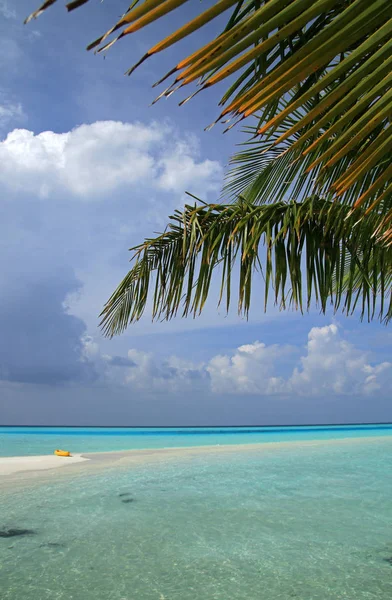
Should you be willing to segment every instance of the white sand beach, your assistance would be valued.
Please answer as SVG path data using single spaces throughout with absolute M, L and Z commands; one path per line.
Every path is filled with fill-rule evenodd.
M 0 476 L 12 475 L 19 472 L 49 470 L 54 469 L 81 462 L 88 460 L 88 458 L 84 457 L 80 454 L 76 454 L 69 457 L 61 457 L 53 455 L 33 456 L 4 457 L 0 457 Z

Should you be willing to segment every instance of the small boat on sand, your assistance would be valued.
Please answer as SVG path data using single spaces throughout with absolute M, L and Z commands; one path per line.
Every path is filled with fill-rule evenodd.
M 57 449 L 54 452 L 54 453 L 56 456 L 69 457 L 71 456 L 70 452 L 68 451 Z

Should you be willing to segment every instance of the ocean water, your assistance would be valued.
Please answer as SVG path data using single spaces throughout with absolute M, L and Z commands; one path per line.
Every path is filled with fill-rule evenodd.
M 307 426 L 291 427 L 237 427 L 163 428 L 102 428 L 42 427 L 0 427 L 0 456 L 16 456 L 52 454 L 55 448 L 63 448 L 75 453 L 86 452 L 101 452 L 132 449 L 163 448 L 256 443 L 320 439 L 336 439 L 361 436 L 385 436 L 392 435 L 392 424 L 376 425 Z
M 392 595 L 392 436 L 383 431 L 375 438 L 357 430 L 357 438 L 317 443 L 266 444 L 256 449 L 252 446 L 176 452 L 169 458 L 158 452 L 146 460 L 141 452 L 139 460 L 114 467 L 109 463 L 95 469 L 84 463 L 77 467 L 49 472 L 28 485 L 0 485 L 0 528 L 30 530 L 30 534 L 0 539 L 0 598 L 4 600 L 289 600 L 390 600 Z

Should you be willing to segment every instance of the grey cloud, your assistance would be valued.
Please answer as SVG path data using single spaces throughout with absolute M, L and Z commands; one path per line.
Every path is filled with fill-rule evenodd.
M 22 277 L 16 273 L 13 280 L 9 274 L 7 284 L 3 287 L 0 297 L 0 329 L 1 333 L 0 356 L 0 378 L 7 381 L 53 384 L 62 384 L 73 381 L 92 381 L 95 377 L 94 366 L 82 358 L 82 337 L 85 332 L 85 325 L 82 320 L 67 313 L 63 303 L 67 294 L 81 286 L 70 269 L 59 269 L 50 275 L 32 277 L 27 275 Z
M 132 360 L 126 357 L 115 355 L 117 356 L 107 356 L 106 361 L 109 365 L 117 367 L 131 367 L 136 366 L 136 363 Z

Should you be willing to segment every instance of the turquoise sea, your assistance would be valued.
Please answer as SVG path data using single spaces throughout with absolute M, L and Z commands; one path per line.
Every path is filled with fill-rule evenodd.
M 392 435 L 392 424 L 363 424 L 365 425 L 309 426 L 245 427 L 180 427 L 174 428 L 80 427 L 0 427 L 0 456 L 15 456 L 52 454 L 55 448 L 64 448 L 75 453 L 84 452 L 100 452 L 135 449 L 182 447 L 275 442 L 320 439 L 337 439 L 342 438 Z
M 189 430 L 85 431 L 77 430 L 1 433 L 1 454 L 42 454 L 62 445 L 76 451 L 189 446 L 187 451 L 133 453 L 133 458 L 98 460 L 47 472 L 24 482 L 23 475 L 0 484 L 0 600 L 297 600 L 391 600 L 392 592 L 392 425 L 353 428 L 277 428 L 264 430 Z M 2 538 L 1 534 L 9 531 L 25 533 Z M 211 448 L 191 448 L 204 445 Z

